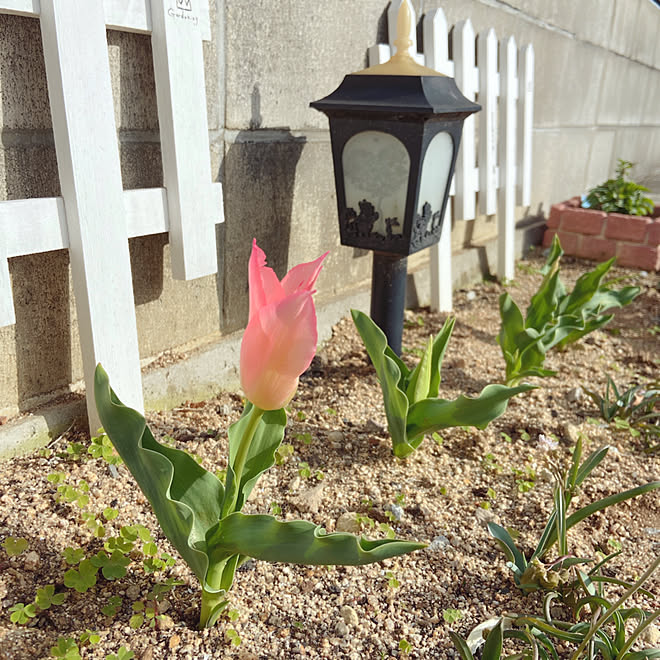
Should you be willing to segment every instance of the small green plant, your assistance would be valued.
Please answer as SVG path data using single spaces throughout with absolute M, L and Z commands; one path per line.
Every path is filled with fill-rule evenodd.
M 241 645 L 241 639 L 237 631 L 232 628 L 230 628 L 225 631 L 225 637 L 232 646 L 237 647 Z
M 101 608 L 101 612 L 106 616 L 110 617 L 114 617 L 118 613 L 121 608 L 122 600 L 120 596 L 114 595 L 109 598 L 107 604 Z
M 384 574 L 387 580 L 388 587 L 392 589 L 396 589 L 400 586 L 400 582 L 396 577 L 393 571 L 388 571 Z
M 270 504 L 271 513 L 275 516 L 278 516 L 282 514 L 282 509 L 280 505 L 275 501 L 272 501 Z
M 80 593 L 84 593 L 90 589 L 96 584 L 98 568 L 94 565 L 90 559 L 85 559 L 79 564 L 77 569 L 72 568 L 65 572 L 63 581 L 66 586 L 74 589 Z
M 67 597 L 67 593 L 55 593 L 55 589 L 54 585 L 46 585 L 46 586 L 37 590 L 37 595 L 35 599 L 35 603 L 40 610 L 47 610 L 53 605 L 61 605 Z
M 619 158 L 616 173 L 616 178 L 608 180 L 602 184 L 591 189 L 582 201 L 582 207 L 600 210 L 609 213 L 620 213 L 638 216 L 647 216 L 652 214 L 654 208 L 653 201 L 644 195 L 649 189 L 625 178 L 635 164 Z
M 554 507 L 536 547 L 530 558 L 524 557 L 508 530 L 490 521 L 487 526 L 490 533 L 497 541 L 504 553 L 513 572 L 516 585 L 524 592 L 540 589 L 570 593 L 579 585 L 579 581 L 568 570 L 579 565 L 592 562 L 592 558 L 580 558 L 568 553 L 568 530 L 589 516 L 610 506 L 660 488 L 660 481 L 651 482 L 604 498 L 587 505 L 568 515 L 571 502 L 584 481 L 606 456 L 609 446 L 592 452 L 581 464 L 583 441 L 579 438 L 574 449 L 569 466 L 565 469 L 551 457 L 550 466 L 555 482 L 553 498 Z M 541 562 L 556 543 L 558 557 L 549 563 Z M 557 450 L 556 444 L 542 436 L 539 443 L 546 445 L 551 454 Z M 602 565 L 602 560 L 588 574 L 590 579 L 607 581 L 606 577 L 593 577 Z
M 644 385 L 638 384 L 624 389 L 619 389 L 611 377 L 607 374 L 607 384 L 603 395 L 585 388 L 586 392 L 597 406 L 603 419 L 620 430 L 627 430 L 634 435 L 644 435 L 648 442 L 653 438 L 660 439 L 660 381 L 655 381 Z
M 306 433 L 299 433 L 295 435 L 296 439 L 300 441 L 304 444 L 309 446 L 312 442 L 312 437 L 310 433 L 308 432 L 304 432 Z
M 65 660 L 81 660 L 80 649 L 75 639 L 68 637 L 59 637 L 55 646 L 51 647 L 50 652 L 51 657 L 58 658 Z
M 2 546 L 5 550 L 8 556 L 17 556 L 24 552 L 28 547 L 28 542 L 25 538 L 9 536 L 3 541 Z
M 568 294 L 560 278 L 559 260 L 563 253 L 559 240 L 555 235 L 545 267 L 542 271 L 544 278 L 538 290 L 531 300 L 524 318 L 521 311 L 508 292 L 503 293 L 499 300 L 501 327 L 497 339 L 506 363 L 506 385 L 513 386 L 530 376 L 546 377 L 557 375 L 554 371 L 543 368 L 546 352 L 555 347 L 561 349 L 608 323 L 614 315 L 605 313 L 611 309 L 628 305 L 640 292 L 640 287 L 625 287 L 619 290 L 610 289 L 601 282 L 614 263 L 613 258 L 597 266 L 594 270 L 584 274 L 578 279 L 572 292 Z
M 133 660 L 135 657 L 134 653 L 126 647 L 122 645 L 118 650 L 117 654 L 110 654 L 106 656 L 105 660 Z
M 294 448 L 292 444 L 282 443 L 275 452 L 275 462 L 277 465 L 281 465 L 285 463 L 288 459 L 294 452 Z
M 9 608 L 10 615 L 10 619 L 13 623 L 24 624 L 28 623 L 30 619 L 36 617 L 37 613 L 35 603 L 26 604 L 19 602 Z
M 460 620 L 464 617 L 464 612 L 459 609 L 447 608 L 442 611 L 442 616 L 444 621 L 450 625 Z
M 402 653 L 407 655 L 408 654 L 413 650 L 413 645 L 404 638 L 402 638 L 399 642 L 399 649 Z
M 449 318 L 435 338 L 430 337 L 422 356 L 415 368 L 411 370 L 392 350 L 384 333 L 368 316 L 357 310 L 351 310 L 353 320 L 361 336 L 378 377 L 383 395 L 384 405 L 395 456 L 402 458 L 407 456 L 418 448 L 425 436 L 446 428 L 461 426 L 473 426 L 483 429 L 493 420 L 505 412 L 509 398 L 534 388 L 529 385 L 519 385 L 513 388 L 496 384 L 487 385 L 475 399 L 462 395 L 454 400 L 445 400 L 438 397 L 441 378 L 441 365 L 456 319 Z
M 64 560 L 67 564 L 72 566 L 80 563 L 85 557 L 85 551 L 79 548 L 66 547 L 62 554 Z

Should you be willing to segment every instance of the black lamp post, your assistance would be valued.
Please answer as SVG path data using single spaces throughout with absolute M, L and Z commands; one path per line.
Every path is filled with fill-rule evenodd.
M 481 108 L 463 96 L 452 78 L 416 63 L 411 52 L 412 42 L 409 38 L 412 14 L 408 0 L 404 0 L 399 11 L 397 26 L 396 54 L 387 62 L 347 76 L 335 92 L 311 105 L 329 117 L 339 217 L 341 244 L 373 250 L 371 317 L 384 331 L 393 350 L 400 354 L 407 271 L 407 256 L 431 245 L 439 240 L 464 119 Z

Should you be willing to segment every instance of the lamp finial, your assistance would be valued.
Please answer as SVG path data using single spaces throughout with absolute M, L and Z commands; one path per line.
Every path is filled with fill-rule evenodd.
M 410 37 L 411 26 L 413 13 L 410 4 L 410 0 L 403 0 L 399 9 L 397 17 L 397 34 L 394 43 L 398 53 L 406 53 L 412 57 L 411 49 L 413 45 L 413 41 Z
M 414 12 L 409 0 L 402 0 L 397 17 L 397 34 L 393 44 L 397 51 L 387 62 L 370 67 L 355 73 L 363 75 L 394 75 L 417 76 L 443 76 L 444 74 L 418 63 L 413 52 L 413 40 L 410 35 L 414 24 L 413 20 Z

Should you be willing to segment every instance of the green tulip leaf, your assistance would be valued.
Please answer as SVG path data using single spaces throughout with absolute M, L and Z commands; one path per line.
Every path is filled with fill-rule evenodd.
M 452 317 L 446 320 L 442 328 L 433 341 L 433 349 L 431 379 L 428 397 L 433 398 L 438 396 L 441 379 L 441 371 L 442 363 L 446 349 L 454 327 L 456 319 Z
M 426 399 L 415 404 L 410 409 L 407 420 L 407 432 L 408 438 L 416 439 L 420 436 L 450 427 L 461 426 L 472 426 L 482 429 L 505 412 L 509 399 L 518 394 L 532 390 L 535 386 L 525 384 L 510 388 L 499 384 L 486 385 L 477 398 L 472 398 L 461 395 L 456 400 L 432 399 Z
M 426 348 L 421 359 L 414 370 L 412 374 L 406 390 L 406 396 L 411 404 L 428 397 L 431 383 L 431 376 L 433 352 L 433 341 L 430 336 Z
M 515 544 L 515 542 L 507 530 L 496 523 L 490 522 L 487 525 L 488 532 L 493 536 L 500 546 L 504 553 L 508 561 L 512 563 L 518 571 L 515 575 L 522 576 L 527 567 L 527 561 Z
M 415 447 L 410 447 L 406 435 L 406 420 L 408 412 L 409 403 L 406 395 L 399 385 L 402 375 L 398 364 L 401 360 L 391 358 L 391 351 L 384 333 L 367 315 L 357 310 L 350 310 L 356 327 L 363 340 L 368 354 L 373 364 L 382 388 L 385 411 L 388 422 L 388 428 L 392 438 L 395 456 L 404 456 L 413 451 Z
M 217 562 L 234 555 L 242 555 L 265 561 L 312 565 L 365 565 L 426 547 L 424 543 L 413 542 L 393 539 L 375 540 L 360 538 L 348 533 L 335 533 L 327 534 L 323 528 L 309 522 L 299 520 L 282 522 L 269 515 L 248 515 L 236 512 L 221 520 L 209 534 L 208 543 L 213 562 Z
M 209 560 L 206 550 L 206 533 L 220 518 L 224 489 L 218 478 L 204 469 L 187 453 L 158 443 L 147 426 L 144 417 L 138 412 L 122 404 L 110 387 L 108 376 L 99 364 L 96 369 L 94 387 L 97 408 L 100 419 L 106 433 L 152 506 L 164 533 L 196 575 L 205 589 L 213 591 L 206 583 Z

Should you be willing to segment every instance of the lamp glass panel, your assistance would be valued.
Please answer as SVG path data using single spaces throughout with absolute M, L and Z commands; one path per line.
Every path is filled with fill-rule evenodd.
M 423 160 L 417 214 L 424 218 L 428 218 L 427 231 L 432 231 L 442 219 L 440 215 L 446 191 L 449 184 L 448 180 L 453 154 L 453 140 L 450 134 L 446 132 L 440 132 L 431 140 Z
M 385 236 L 402 233 L 403 228 L 410 164 L 410 159 L 407 149 L 399 139 L 389 134 L 378 131 L 363 131 L 350 138 L 345 145 L 342 155 L 346 201 L 346 206 L 355 212 L 354 222 L 358 223 L 357 230 L 364 235 L 376 233 Z M 374 206 L 376 216 L 364 202 Z

